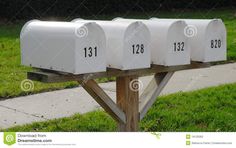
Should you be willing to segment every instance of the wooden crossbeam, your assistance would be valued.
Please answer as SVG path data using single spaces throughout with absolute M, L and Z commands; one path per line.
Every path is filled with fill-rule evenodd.
M 107 77 L 113 77 L 130 76 L 134 75 L 138 76 L 142 76 L 149 75 L 157 73 L 169 72 L 182 70 L 198 68 L 210 67 L 210 65 L 209 63 L 205 63 L 193 62 L 192 63 L 188 65 L 172 66 L 168 66 L 152 65 L 151 68 L 147 68 L 134 70 L 127 70 L 123 71 L 121 70 L 108 68 L 106 72 L 102 72 L 83 74 L 75 75 L 66 73 L 62 73 L 53 71 L 44 71 L 28 72 L 27 75 L 28 79 L 47 83 L 64 82 L 71 81 L 75 81 L 87 79 L 93 79 Z

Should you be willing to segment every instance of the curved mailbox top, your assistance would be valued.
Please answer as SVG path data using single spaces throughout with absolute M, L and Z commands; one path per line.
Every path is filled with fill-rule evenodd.
M 77 74 L 106 71 L 105 50 L 106 41 L 105 38 L 105 34 L 102 28 L 94 22 L 88 23 L 57 22 L 32 20 L 34 21 L 30 21 L 23 26 L 20 37 L 21 45 L 22 60 L 22 64 L 25 65 L 44 69 L 48 69 L 65 72 Z

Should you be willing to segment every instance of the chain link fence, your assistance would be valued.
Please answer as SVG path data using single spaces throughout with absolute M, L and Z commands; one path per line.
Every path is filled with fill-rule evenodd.
M 76 17 L 91 16 L 94 18 L 99 15 L 106 15 L 117 14 L 122 15 L 130 13 L 141 12 L 146 13 L 150 12 L 167 11 L 175 11 L 176 9 L 180 9 L 184 11 L 192 10 L 207 9 L 213 9 L 225 7 L 236 7 L 236 0 L 0 0 L 0 18 L 5 19 L 12 21 L 22 19 L 40 19 L 50 17 L 60 17 L 66 19 Z

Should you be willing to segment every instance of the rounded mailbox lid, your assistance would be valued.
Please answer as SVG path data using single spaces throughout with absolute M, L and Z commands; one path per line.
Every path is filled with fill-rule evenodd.
M 132 69 L 145 68 L 149 68 L 151 63 L 151 48 L 150 50 L 151 37 L 150 33 L 146 25 L 140 21 L 134 21 L 136 22 L 132 22 L 127 28 L 124 35 L 124 44 L 123 63 L 123 69 Z
M 212 20 L 211 20 L 207 27 L 206 32 L 206 41 L 205 39 L 206 45 L 205 58 L 205 62 L 216 61 L 221 61 L 226 60 L 227 45 L 226 36 L 226 29 L 224 23 L 219 19 L 214 19 Z
M 44 69 L 48 69 L 76 74 L 105 71 L 106 70 L 105 59 L 105 36 L 103 30 L 99 26 L 94 23 L 78 23 L 66 22 L 44 21 L 29 21 L 22 29 L 20 38 L 21 44 L 22 60 L 22 64 L 30 66 Z M 89 57 L 91 54 L 88 55 L 89 58 L 84 58 L 85 54 L 89 53 L 91 47 L 95 48 L 96 46 L 96 57 Z M 89 51 L 86 52 L 84 48 L 88 48 Z M 91 69 L 91 64 L 93 66 Z M 93 56 L 95 55 L 93 52 Z
M 226 60 L 227 43 L 226 38 L 226 29 L 224 24 L 221 19 L 184 19 L 188 25 L 194 26 L 196 29 L 196 33 L 194 37 L 190 38 L 191 54 L 191 56 L 192 60 L 197 61 L 207 62 L 220 61 Z
M 79 26 L 76 29 L 76 52 L 75 57 L 77 60 L 76 65 L 80 70 L 85 71 L 99 72 L 102 68 L 102 71 L 106 71 L 106 41 L 105 34 L 102 28 L 97 24 L 93 22 L 86 22 L 84 23 L 75 23 Z
M 159 40 L 160 48 L 162 49 L 162 53 L 164 53 L 164 56 L 159 58 L 166 58 L 164 59 L 159 61 L 164 65 L 168 66 L 181 65 L 190 64 L 190 48 L 188 38 L 184 32 L 185 29 L 187 25 L 185 21 L 181 20 L 162 19 L 152 18 L 150 20 L 151 22 L 156 24 L 158 28 L 159 31 L 158 31 L 160 35 L 157 37 Z M 163 37 L 162 36 L 161 38 L 162 34 L 164 34 Z

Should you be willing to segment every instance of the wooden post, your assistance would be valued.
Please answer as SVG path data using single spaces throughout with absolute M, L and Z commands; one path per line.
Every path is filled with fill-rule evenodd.
M 138 79 L 138 77 L 136 76 L 125 76 L 123 77 L 117 77 L 116 80 L 116 84 L 117 100 L 117 104 L 120 109 L 125 113 L 126 117 L 126 123 L 120 122 L 118 124 L 118 130 L 123 132 L 138 131 L 139 113 L 139 108 L 138 110 L 139 104 L 139 88 L 135 87 L 134 89 L 130 88 L 132 84 L 130 83 L 136 83 Z

